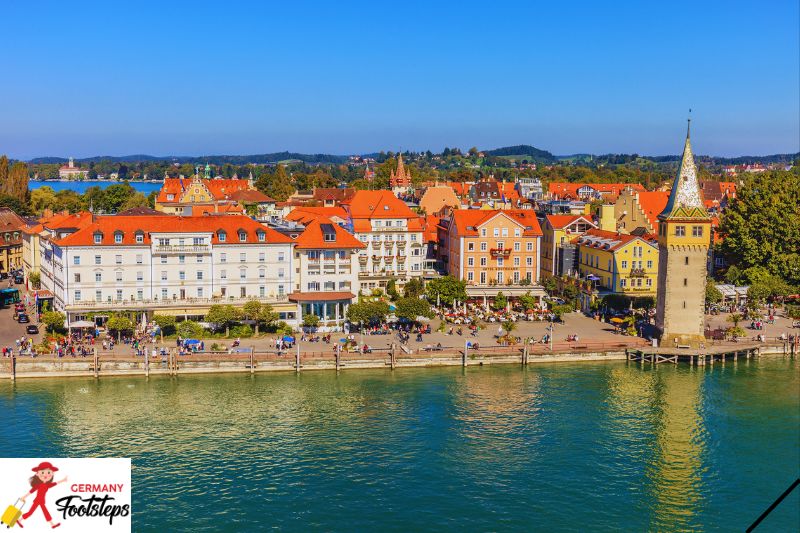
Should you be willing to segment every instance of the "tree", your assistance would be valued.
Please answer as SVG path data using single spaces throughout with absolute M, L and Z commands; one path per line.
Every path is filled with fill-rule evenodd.
M 256 185 L 256 187 L 267 195 L 278 201 L 285 201 L 296 191 L 286 172 L 284 165 L 278 164 L 274 174 L 260 178 Z
M 203 335 L 204 331 L 201 325 L 196 322 L 190 320 L 186 320 L 177 324 L 176 329 L 177 334 L 183 339 L 190 338 L 198 338 Z
M 519 301 L 522 307 L 525 311 L 531 310 L 535 308 L 537 303 L 535 297 L 530 294 L 532 293 L 528 292 L 527 293 L 519 297 Z
M 320 319 L 317 315 L 313 314 L 303 314 L 303 326 L 307 328 L 317 328 L 320 322 Z
M 150 207 L 148 199 L 145 195 L 139 192 L 137 192 L 129 197 L 119 206 L 119 211 L 123 211 L 134 208 L 139 207 Z
M 555 305 L 551 307 L 551 311 L 555 316 L 558 321 L 562 321 L 564 315 L 569 313 L 573 311 L 574 307 L 569 304 L 564 304 L 560 305 Z
M 502 292 L 498 292 L 494 300 L 492 307 L 496 310 L 501 310 L 505 309 L 508 303 L 508 300 Z
M 152 319 L 155 324 L 159 326 L 160 330 L 161 341 L 163 342 L 164 338 L 164 332 L 166 329 L 175 330 L 176 318 L 177 317 L 169 315 L 153 315 Z
M 433 318 L 434 314 L 428 301 L 417 298 L 402 298 L 396 301 L 396 309 L 395 313 L 398 318 L 403 318 L 410 321 L 416 321 L 418 316 L 419 317 Z
M 723 297 L 722 293 L 716 288 L 714 281 L 709 279 L 706 284 L 705 295 L 705 301 L 707 306 L 713 305 L 718 303 L 722 301 Z
M 239 320 L 242 317 L 240 311 L 233 306 L 228 304 L 223 305 L 215 304 L 210 307 L 208 312 L 205 317 L 205 320 L 213 324 L 217 327 L 224 327 L 226 332 L 226 337 L 229 337 L 230 328 L 231 324 Z
M 467 299 L 466 286 L 466 281 L 459 280 L 451 275 L 431 279 L 426 285 L 425 290 L 426 296 L 431 303 L 436 303 L 438 299 L 441 303 L 452 306 L 456 300 L 462 302 Z
M 389 314 L 389 307 L 387 303 L 382 301 L 378 302 L 365 302 L 349 305 L 347 315 L 348 320 L 353 323 L 361 323 L 368 324 L 372 322 L 383 322 Z
M 40 289 L 41 283 L 41 275 L 39 271 L 33 271 L 29 273 L 28 278 L 32 289 Z
M 262 304 L 261 310 L 255 319 L 256 325 L 256 334 L 258 334 L 258 330 L 259 324 L 263 324 L 265 328 L 269 328 L 273 326 L 278 323 L 279 319 L 279 314 L 274 311 L 273 307 L 269 304 Z
M 43 186 L 33 190 L 30 195 L 30 206 L 35 214 L 41 214 L 46 209 L 56 209 L 57 198 L 53 189 L 48 186 Z
M 743 319 L 743 315 L 739 313 L 733 313 L 727 317 L 727 321 L 733 323 L 734 327 L 738 327 L 739 322 Z
M 53 311 L 48 311 L 41 314 L 40 321 L 45 324 L 47 331 L 53 333 L 64 330 L 66 318 L 64 313 Z
M 259 326 L 263 324 L 268 327 L 279 319 L 279 315 L 274 310 L 272 306 L 268 304 L 263 304 L 256 300 L 251 300 L 244 304 L 242 311 L 242 315 L 246 319 L 254 321 L 255 327 L 255 335 L 259 335 Z
M 773 274 L 794 285 L 800 284 L 800 173 L 796 170 L 758 173 L 747 173 L 737 191 L 736 197 L 722 214 L 720 232 L 726 237 L 720 246 L 729 263 L 743 269 L 763 265 Z
M 122 332 L 126 332 L 133 331 L 134 325 L 132 321 L 128 317 L 121 315 L 114 315 L 107 321 L 106 326 L 110 331 L 115 331 L 117 335 L 117 342 L 121 342 L 121 336 Z
M 405 284 L 404 289 L 404 298 L 417 298 L 422 295 L 425 289 L 424 281 L 420 278 L 412 278 Z
M 508 320 L 509 321 L 504 321 L 501 325 L 502 329 L 505 331 L 507 336 L 511 334 L 516 328 L 516 323 L 512 321 Z
M 0 207 L 7 207 L 19 215 L 26 216 L 31 214 L 31 209 L 27 203 L 13 196 L 5 194 L 0 194 Z
M 557 283 L 555 277 L 551 276 L 547 276 L 542 279 L 541 283 L 543 288 L 551 295 L 557 290 Z
M 397 300 L 400 296 L 396 288 L 396 282 L 394 278 L 392 278 L 387 282 L 386 289 L 386 293 L 393 301 Z

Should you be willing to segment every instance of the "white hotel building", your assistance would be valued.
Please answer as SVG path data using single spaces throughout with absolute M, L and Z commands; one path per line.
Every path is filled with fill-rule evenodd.
M 42 288 L 53 292 L 55 309 L 66 313 L 68 322 L 84 318 L 90 313 L 101 315 L 115 311 L 141 311 L 143 320 L 156 313 L 197 319 L 205 315 L 211 305 L 221 303 L 241 305 L 252 298 L 272 304 L 283 320 L 295 325 L 298 307 L 287 299 L 293 288 L 294 259 L 291 239 L 245 216 L 234 215 L 185 217 L 157 216 L 94 216 L 91 222 L 65 236 L 40 240 L 41 274 Z

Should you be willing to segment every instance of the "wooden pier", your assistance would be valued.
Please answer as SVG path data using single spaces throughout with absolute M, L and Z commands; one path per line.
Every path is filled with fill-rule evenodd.
M 764 344 L 760 343 L 744 343 L 730 345 L 712 346 L 701 348 L 652 347 L 626 350 L 626 356 L 628 361 L 654 364 L 687 362 L 691 365 L 701 366 L 712 365 L 717 362 L 724 364 L 726 360 L 737 361 L 740 356 L 749 359 L 753 357 L 759 357 Z

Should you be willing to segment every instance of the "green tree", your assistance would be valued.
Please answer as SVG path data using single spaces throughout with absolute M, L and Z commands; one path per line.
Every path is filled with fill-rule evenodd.
M 536 298 L 532 296 L 530 292 L 529 292 L 519 297 L 519 301 L 521 305 L 524 310 L 531 310 L 535 308 L 537 303 Z
M 32 289 L 40 289 L 41 283 L 41 275 L 39 271 L 31 271 L 28 276 L 29 281 Z
M 515 322 L 508 320 L 509 321 L 504 321 L 501 325 L 502 329 L 506 332 L 506 336 L 510 335 L 515 329 L 516 329 L 517 325 Z
M 278 164 L 274 173 L 270 175 L 265 175 L 259 178 L 255 184 L 257 189 L 274 199 L 278 201 L 285 201 L 296 191 L 287 174 L 284 165 Z
M 721 245 L 722 250 L 729 263 L 743 269 L 763 265 L 773 274 L 794 285 L 800 284 L 800 171 L 774 171 L 761 173 L 747 173 L 737 191 L 736 197 L 722 214 L 720 231 L 725 237 Z
M 552 295 L 556 292 L 557 288 L 557 282 L 554 276 L 547 276 L 542 279 L 541 283 L 543 288 L 548 292 L 548 294 Z
M 386 293 L 393 301 L 397 300 L 400 296 L 396 288 L 396 282 L 394 278 L 392 278 L 387 282 L 386 289 Z
M 403 318 L 412 321 L 416 321 L 418 316 L 419 317 L 433 318 L 434 314 L 428 301 L 423 299 L 415 298 L 402 298 L 396 301 L 396 309 L 395 313 L 398 318 Z
M 417 298 L 424 293 L 425 287 L 424 281 L 420 278 L 412 278 L 405 284 L 404 289 L 404 298 Z
M 63 331 L 65 328 L 66 315 L 64 313 L 53 311 L 46 311 L 40 315 L 40 321 L 44 323 L 48 332 L 54 333 Z
M 467 300 L 466 286 L 466 282 L 449 275 L 429 280 L 425 287 L 425 295 L 431 303 L 437 303 L 437 296 L 440 302 L 447 305 L 452 306 L 455 301 L 463 302 Z
M 738 327 L 739 322 L 743 319 L 743 315 L 739 313 L 733 313 L 727 317 L 727 321 L 734 324 L 734 327 Z
M 255 335 L 259 335 L 259 327 L 262 325 L 269 327 L 278 320 L 279 316 L 274 310 L 272 306 L 268 304 L 263 304 L 256 300 L 251 300 L 244 304 L 242 311 L 243 317 L 246 319 L 254 321 L 255 327 Z
M 113 315 L 106 323 L 106 327 L 111 331 L 117 332 L 117 342 L 121 342 L 121 336 L 122 332 L 132 332 L 134 328 L 134 325 L 130 318 L 122 315 Z
M 319 326 L 320 319 L 317 315 L 313 314 L 303 314 L 303 326 L 307 328 L 311 328 L 313 329 Z
M 715 284 L 713 280 L 709 279 L 706 284 L 705 295 L 705 301 L 707 306 L 713 305 L 718 303 L 722 301 L 723 297 L 722 293 L 717 289 Z
M 150 207 L 148 199 L 145 195 L 139 192 L 137 192 L 127 198 L 119 207 L 119 211 L 123 211 L 134 208 L 141 207 Z
M 33 190 L 30 195 L 30 207 L 35 214 L 41 214 L 46 209 L 56 209 L 57 198 L 53 189 L 48 186 L 43 186 Z
M 241 312 L 233 306 L 228 304 L 215 304 L 210 307 L 208 312 L 205 317 L 205 321 L 214 324 L 216 327 L 225 328 L 225 334 L 227 338 L 229 336 L 231 324 L 241 319 Z
M 201 325 L 196 322 L 190 320 L 186 320 L 178 323 L 176 327 L 176 331 L 179 336 L 184 339 L 189 338 L 198 338 L 203 337 L 204 331 Z
M 555 316 L 556 320 L 561 321 L 563 320 L 563 316 L 573 311 L 574 311 L 574 306 L 569 304 L 564 304 L 562 305 L 556 305 L 552 306 L 550 310 Z
M 171 332 L 175 330 L 176 318 L 175 316 L 167 315 L 153 315 L 152 320 L 155 324 L 159 326 L 160 330 L 160 336 L 163 343 L 165 330 Z
M 347 315 L 348 320 L 353 323 L 361 323 L 368 324 L 372 322 L 384 322 L 389 313 L 389 305 L 385 302 L 380 301 L 378 302 L 365 302 L 349 305 Z
M 501 310 L 505 309 L 508 303 L 508 299 L 506 297 L 502 292 L 498 292 L 494 299 L 492 306 L 495 310 Z

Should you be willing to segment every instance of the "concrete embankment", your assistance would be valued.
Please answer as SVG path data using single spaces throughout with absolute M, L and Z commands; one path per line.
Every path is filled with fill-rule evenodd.
M 0 379 L 14 379 L 52 377 L 91 377 L 173 375 L 207 373 L 248 373 L 282 371 L 301 371 L 454 366 L 476 366 L 494 364 L 528 364 L 565 362 L 626 360 L 629 350 L 636 348 L 617 345 L 612 348 L 607 346 L 571 351 L 526 350 L 513 348 L 468 352 L 465 358 L 463 351 L 412 353 L 341 354 L 323 353 L 279 354 L 271 353 L 219 354 L 197 354 L 182 356 L 172 353 L 160 358 L 149 360 L 139 357 L 104 354 L 75 358 L 35 357 L 4 358 L 0 363 Z M 760 347 L 759 356 L 792 356 L 793 352 L 781 344 Z

